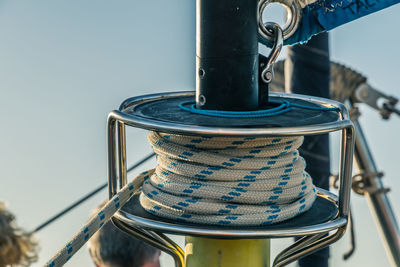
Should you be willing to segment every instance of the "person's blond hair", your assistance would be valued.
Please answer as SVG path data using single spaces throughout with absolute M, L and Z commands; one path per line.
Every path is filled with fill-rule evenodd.
M 17 226 L 15 222 L 15 216 L 6 209 L 4 203 L 0 202 L 0 267 L 13 266 L 28 266 L 33 262 L 37 261 L 37 242 L 34 241 L 32 235 L 26 232 Z

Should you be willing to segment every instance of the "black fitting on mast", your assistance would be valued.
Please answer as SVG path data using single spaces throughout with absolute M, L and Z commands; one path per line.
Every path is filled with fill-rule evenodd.
M 197 30 L 196 87 L 196 106 L 200 109 L 227 110 L 227 111 L 254 110 L 258 109 L 258 81 L 259 77 L 258 42 L 258 30 L 257 11 L 258 0 L 197 0 Z

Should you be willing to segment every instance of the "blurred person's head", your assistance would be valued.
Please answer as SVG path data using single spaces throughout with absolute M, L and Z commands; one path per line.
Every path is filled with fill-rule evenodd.
M 95 265 L 99 267 L 159 267 L 160 265 L 159 261 L 160 251 L 159 250 L 124 232 L 115 227 L 111 221 L 109 221 L 96 233 L 95 233 L 88 243 L 89 252 Z M 103 207 L 105 203 L 103 203 L 95 210 L 94 214 L 97 214 L 99 210 Z
M 0 267 L 13 266 L 28 266 L 37 260 L 37 243 L 33 239 L 31 234 L 26 232 L 17 226 L 16 224 L 14 215 L 7 210 L 4 203 L 0 202 Z

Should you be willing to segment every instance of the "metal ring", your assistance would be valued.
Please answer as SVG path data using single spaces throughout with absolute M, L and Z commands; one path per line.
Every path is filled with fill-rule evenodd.
M 298 27 L 299 23 L 301 19 L 301 8 L 298 1 L 294 0 L 290 1 L 291 0 L 259 0 L 258 7 L 259 33 L 261 37 L 268 41 L 272 43 L 274 40 L 274 35 L 268 28 L 264 22 L 262 16 L 265 9 L 269 4 L 274 3 L 278 3 L 282 5 L 286 8 L 287 12 L 287 19 L 286 23 L 283 27 L 283 39 L 286 40 L 293 35 L 296 31 Z

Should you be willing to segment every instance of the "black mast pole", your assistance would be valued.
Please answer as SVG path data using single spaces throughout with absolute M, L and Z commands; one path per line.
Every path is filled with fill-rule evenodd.
M 258 76 L 259 70 L 258 47 L 258 30 L 257 15 L 258 0 L 197 0 L 197 47 L 196 70 L 196 105 L 198 109 L 206 109 L 232 111 L 256 110 L 258 106 Z M 206 254 L 208 264 L 212 266 L 229 266 L 234 262 L 236 266 L 246 266 L 251 263 L 256 266 L 268 266 L 270 254 L 270 241 L 265 239 L 216 239 L 204 237 L 186 236 L 186 247 L 191 247 L 191 252 L 187 254 L 185 260 L 188 266 L 204 266 L 204 259 Z
M 258 0 L 197 0 L 197 23 L 196 94 L 196 106 L 200 109 L 227 110 L 255 110 L 258 106 L 258 34 L 257 11 Z

